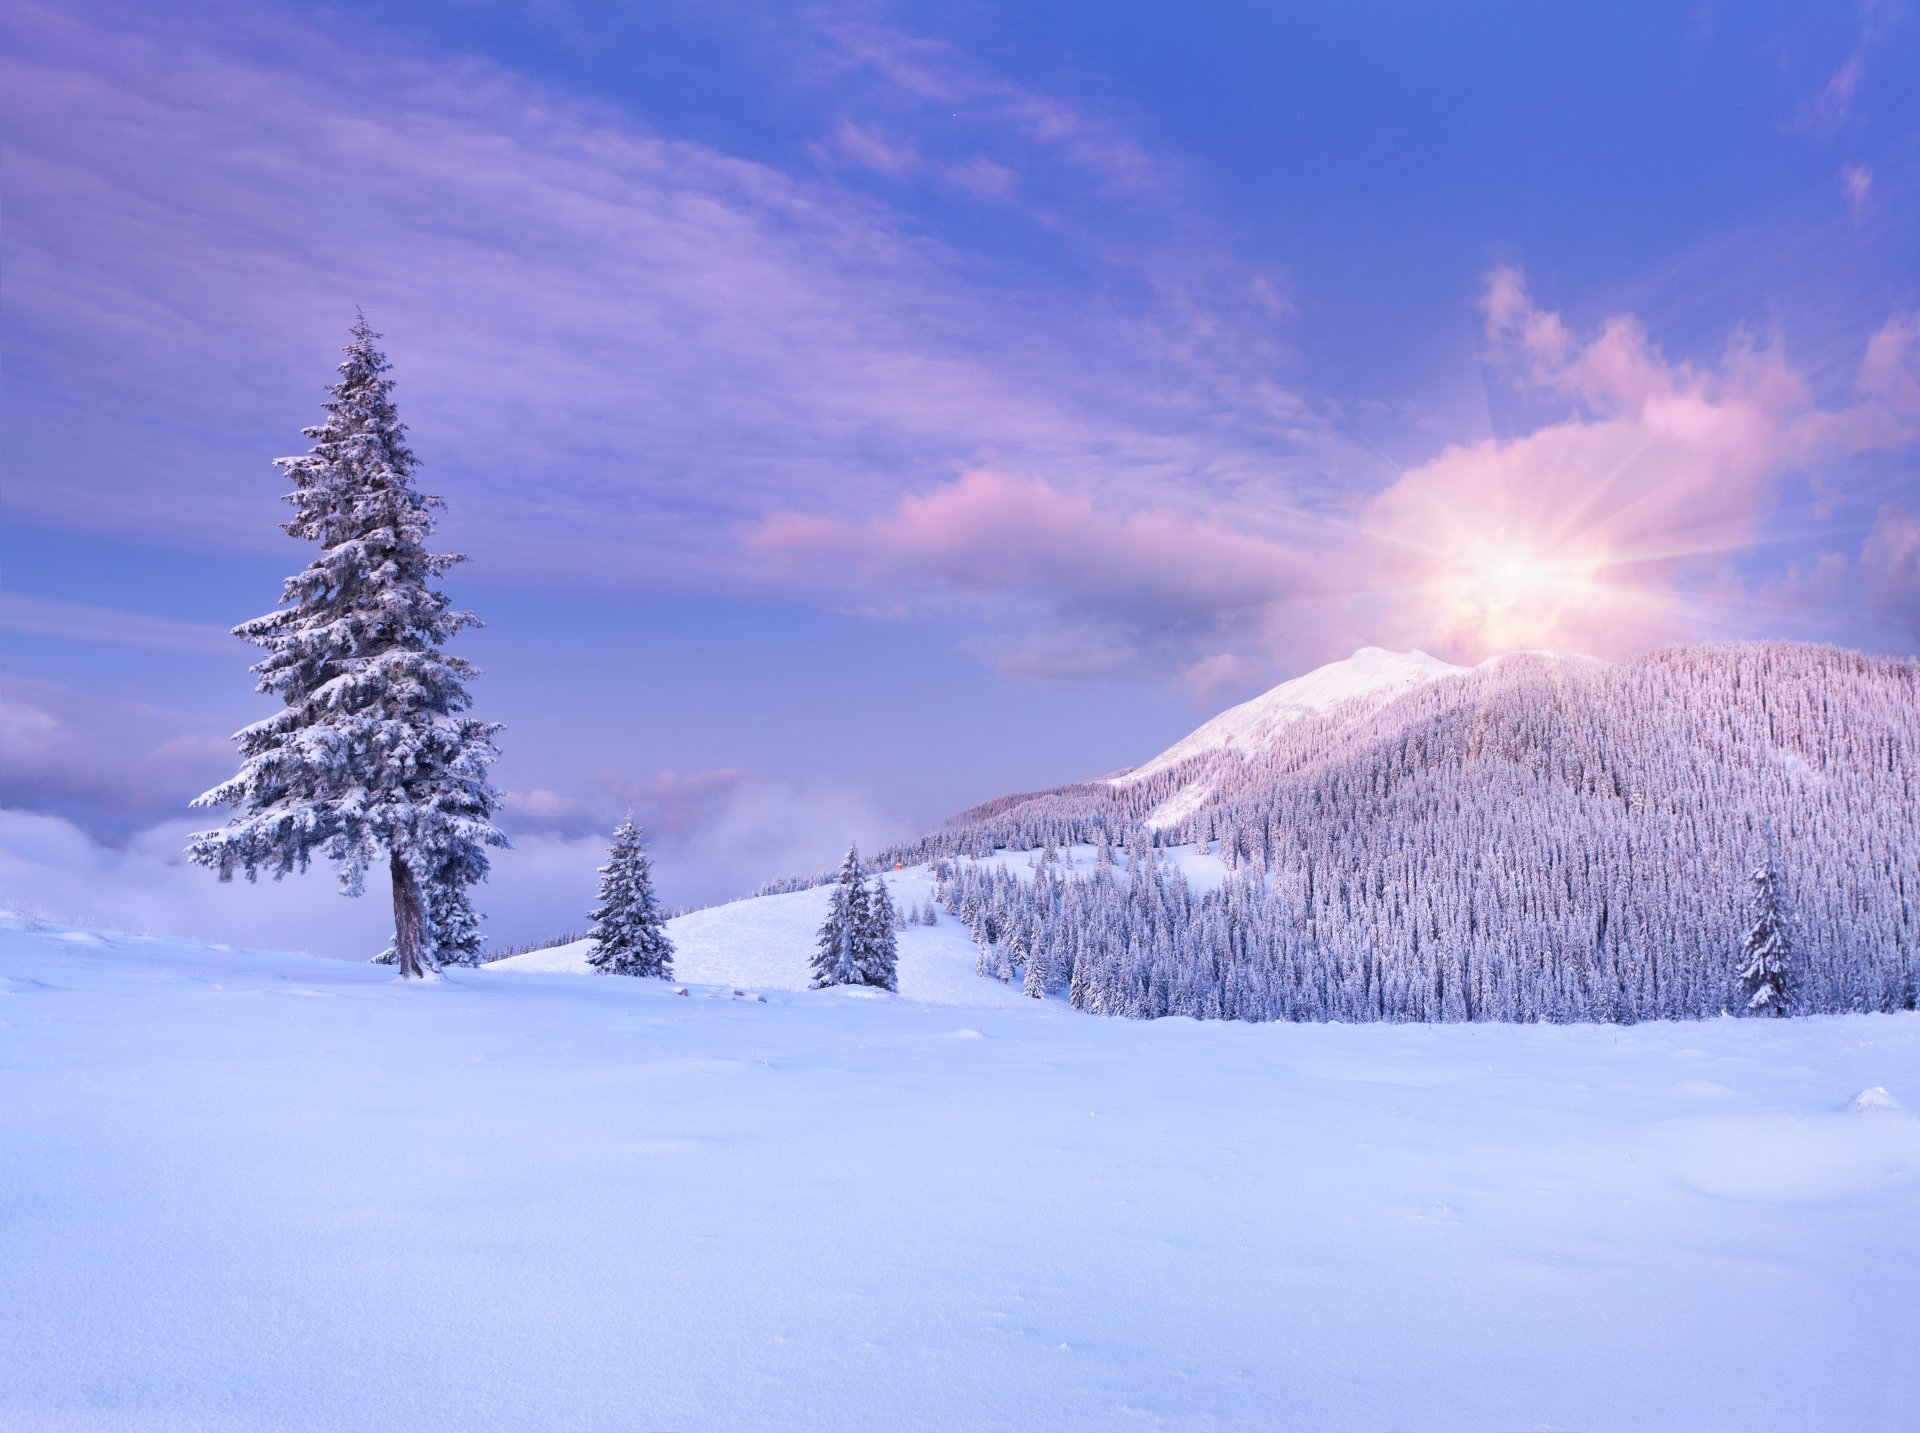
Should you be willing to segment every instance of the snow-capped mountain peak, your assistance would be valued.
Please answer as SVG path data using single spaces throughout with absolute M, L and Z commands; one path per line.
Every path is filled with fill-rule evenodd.
M 1255 752 L 1270 744 L 1276 734 L 1301 719 L 1352 703 L 1361 714 L 1374 711 L 1405 693 L 1439 679 L 1465 674 L 1470 668 L 1455 666 L 1418 650 L 1401 653 L 1370 646 L 1359 649 L 1351 657 L 1324 666 L 1283 683 L 1261 695 L 1221 713 L 1153 759 L 1114 779 L 1120 785 L 1142 780 L 1196 756 L 1211 752 Z

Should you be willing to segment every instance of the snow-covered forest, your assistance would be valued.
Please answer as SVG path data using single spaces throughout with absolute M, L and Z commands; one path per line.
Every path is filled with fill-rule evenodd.
M 1768 867 L 1781 890 L 1794 1012 L 1907 1009 L 1920 993 L 1920 664 L 1810 646 L 1759 642 L 1667 650 L 1617 665 L 1526 653 L 1411 685 L 1383 702 L 1365 691 L 1298 714 L 1256 748 L 1213 747 L 1143 773 L 986 803 L 882 859 L 947 862 L 943 899 L 988 944 L 1033 953 L 1043 987 L 1101 1014 L 1295 1020 L 1634 1020 L 1707 1016 L 1747 1004 L 1738 979 L 1754 871 Z M 1218 889 L 1198 890 L 1158 852 L 1188 842 L 1217 853 L 1230 872 Z M 999 848 L 1041 853 L 1030 880 L 973 860 Z M 1078 843 L 1097 848 L 1092 862 L 1069 867 L 1059 852 Z

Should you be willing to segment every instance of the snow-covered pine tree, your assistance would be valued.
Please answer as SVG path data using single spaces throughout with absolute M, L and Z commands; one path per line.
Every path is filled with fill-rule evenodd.
M 1030 952 L 1024 929 L 1016 927 L 1009 937 L 1001 942 L 997 950 L 994 974 L 1003 984 L 1011 982 L 1016 967 L 1030 960 Z
M 1036 955 L 1028 960 L 1023 981 L 1023 993 L 1031 998 L 1042 999 L 1046 995 L 1045 982 L 1044 961 Z
M 867 918 L 865 927 L 857 944 L 855 973 L 857 982 L 891 991 L 897 989 L 897 941 L 894 903 L 881 875 L 876 874 L 867 898 Z
M 828 915 L 818 934 L 816 950 L 811 962 L 811 987 L 817 989 L 835 985 L 858 983 L 858 942 L 870 918 L 862 867 L 856 848 L 849 847 L 830 895 Z
M 1752 873 L 1749 901 L 1750 926 L 1743 945 L 1742 962 L 1738 974 L 1746 1000 L 1746 1013 L 1779 1016 L 1787 1014 L 1790 990 L 1788 967 L 1791 956 L 1788 914 L 1782 884 L 1771 857 Z
M 441 965 L 459 965 L 476 967 L 482 964 L 483 943 L 479 929 L 479 919 L 467 894 L 467 883 L 443 874 L 427 885 L 427 918 L 435 962 Z
M 316 851 L 335 863 L 347 894 L 361 894 L 368 868 L 384 853 L 392 882 L 395 918 L 394 959 L 403 978 L 425 975 L 438 963 L 437 950 L 465 951 L 478 937 L 463 889 L 488 874 L 487 848 L 509 844 L 491 820 L 500 799 L 488 776 L 499 726 L 466 716 L 473 666 L 441 648 L 476 618 L 451 606 L 430 581 L 463 558 L 426 551 L 440 501 L 414 488 L 416 462 L 392 400 L 388 363 L 363 315 L 357 318 L 321 424 L 303 431 L 315 444 L 307 455 L 276 460 L 294 484 L 289 535 L 320 544 L 320 555 L 282 588 L 283 608 L 233 629 L 267 653 L 254 667 L 260 691 L 281 698 L 284 709 L 236 734 L 243 760 L 239 774 L 197 798 L 195 805 L 237 807 L 225 828 L 196 834 L 189 855 L 226 878 L 305 870 Z
M 665 914 L 656 900 L 651 877 L 651 865 L 641 833 L 629 815 L 616 829 L 606 865 L 600 868 L 599 906 L 591 913 L 593 946 L 587 960 L 599 973 L 671 979 L 673 947 L 665 928 Z

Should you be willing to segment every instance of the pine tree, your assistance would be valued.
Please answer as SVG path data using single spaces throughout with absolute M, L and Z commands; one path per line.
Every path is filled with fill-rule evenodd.
M 671 979 L 673 947 L 665 927 L 665 915 L 657 903 L 652 882 L 650 861 L 640 832 L 629 815 L 615 831 L 606 866 L 600 868 L 599 906 L 591 913 L 593 946 L 587 961 L 600 973 Z
M 858 954 L 860 939 L 870 920 L 864 877 L 857 849 L 849 847 L 830 896 L 828 915 L 818 934 L 816 951 L 811 963 L 811 988 L 819 988 L 860 982 Z
M 1738 972 L 1749 1014 L 1786 1015 L 1790 994 L 1788 964 L 1791 956 L 1787 914 L 1781 882 L 1770 858 L 1752 874 L 1749 907 L 1752 924 L 1744 941 L 1742 963 Z
M 427 919 L 436 964 L 476 967 L 482 964 L 483 943 L 479 929 L 479 918 L 468 897 L 466 883 L 443 874 L 427 885 Z
M 1002 983 L 1010 983 L 1016 967 L 1031 958 L 1024 930 L 1016 928 L 1006 940 L 1002 941 L 998 950 L 994 973 Z
M 441 959 L 477 955 L 477 924 L 464 889 L 488 873 L 487 848 L 509 844 L 491 821 L 500 797 L 488 778 L 498 726 L 467 716 L 472 665 L 441 650 L 450 637 L 478 622 L 429 585 L 462 557 L 430 554 L 426 547 L 441 501 L 414 488 L 415 459 L 392 401 L 388 363 L 363 315 L 357 319 L 321 424 L 303 430 L 316 443 L 307 455 L 276 460 L 292 482 L 290 536 L 320 544 L 320 555 L 283 587 L 282 608 L 233 629 L 267 653 L 254 667 L 260 691 L 280 698 L 284 709 L 236 734 L 243 761 L 238 775 L 199 797 L 195 805 L 237 807 L 226 827 L 194 836 L 189 855 L 225 878 L 304 871 L 317 851 L 335 864 L 347 894 L 361 895 L 368 869 L 384 852 L 392 884 L 395 917 L 394 960 L 403 979 L 427 974 Z
M 867 919 L 856 943 L 855 977 L 857 982 L 891 991 L 897 989 L 897 944 L 895 908 L 883 877 L 877 874 L 867 898 Z
M 1023 981 L 1023 993 L 1032 998 L 1039 999 L 1044 998 L 1046 992 L 1043 962 L 1037 955 L 1028 960 Z

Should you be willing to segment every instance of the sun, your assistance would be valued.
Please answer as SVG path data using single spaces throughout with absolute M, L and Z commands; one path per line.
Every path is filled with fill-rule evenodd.
M 1509 606 L 1539 598 L 1567 580 L 1567 575 L 1556 571 L 1553 565 L 1531 554 L 1519 553 L 1495 557 L 1486 563 L 1477 582 L 1487 605 L 1499 607 Z
M 1440 616 L 1454 632 L 1475 634 L 1480 641 L 1496 649 L 1551 644 L 1570 625 L 1578 625 L 1608 603 L 1599 574 L 1605 562 L 1590 549 L 1536 547 L 1504 536 L 1499 538 L 1464 542 L 1443 562 L 1434 591 Z

